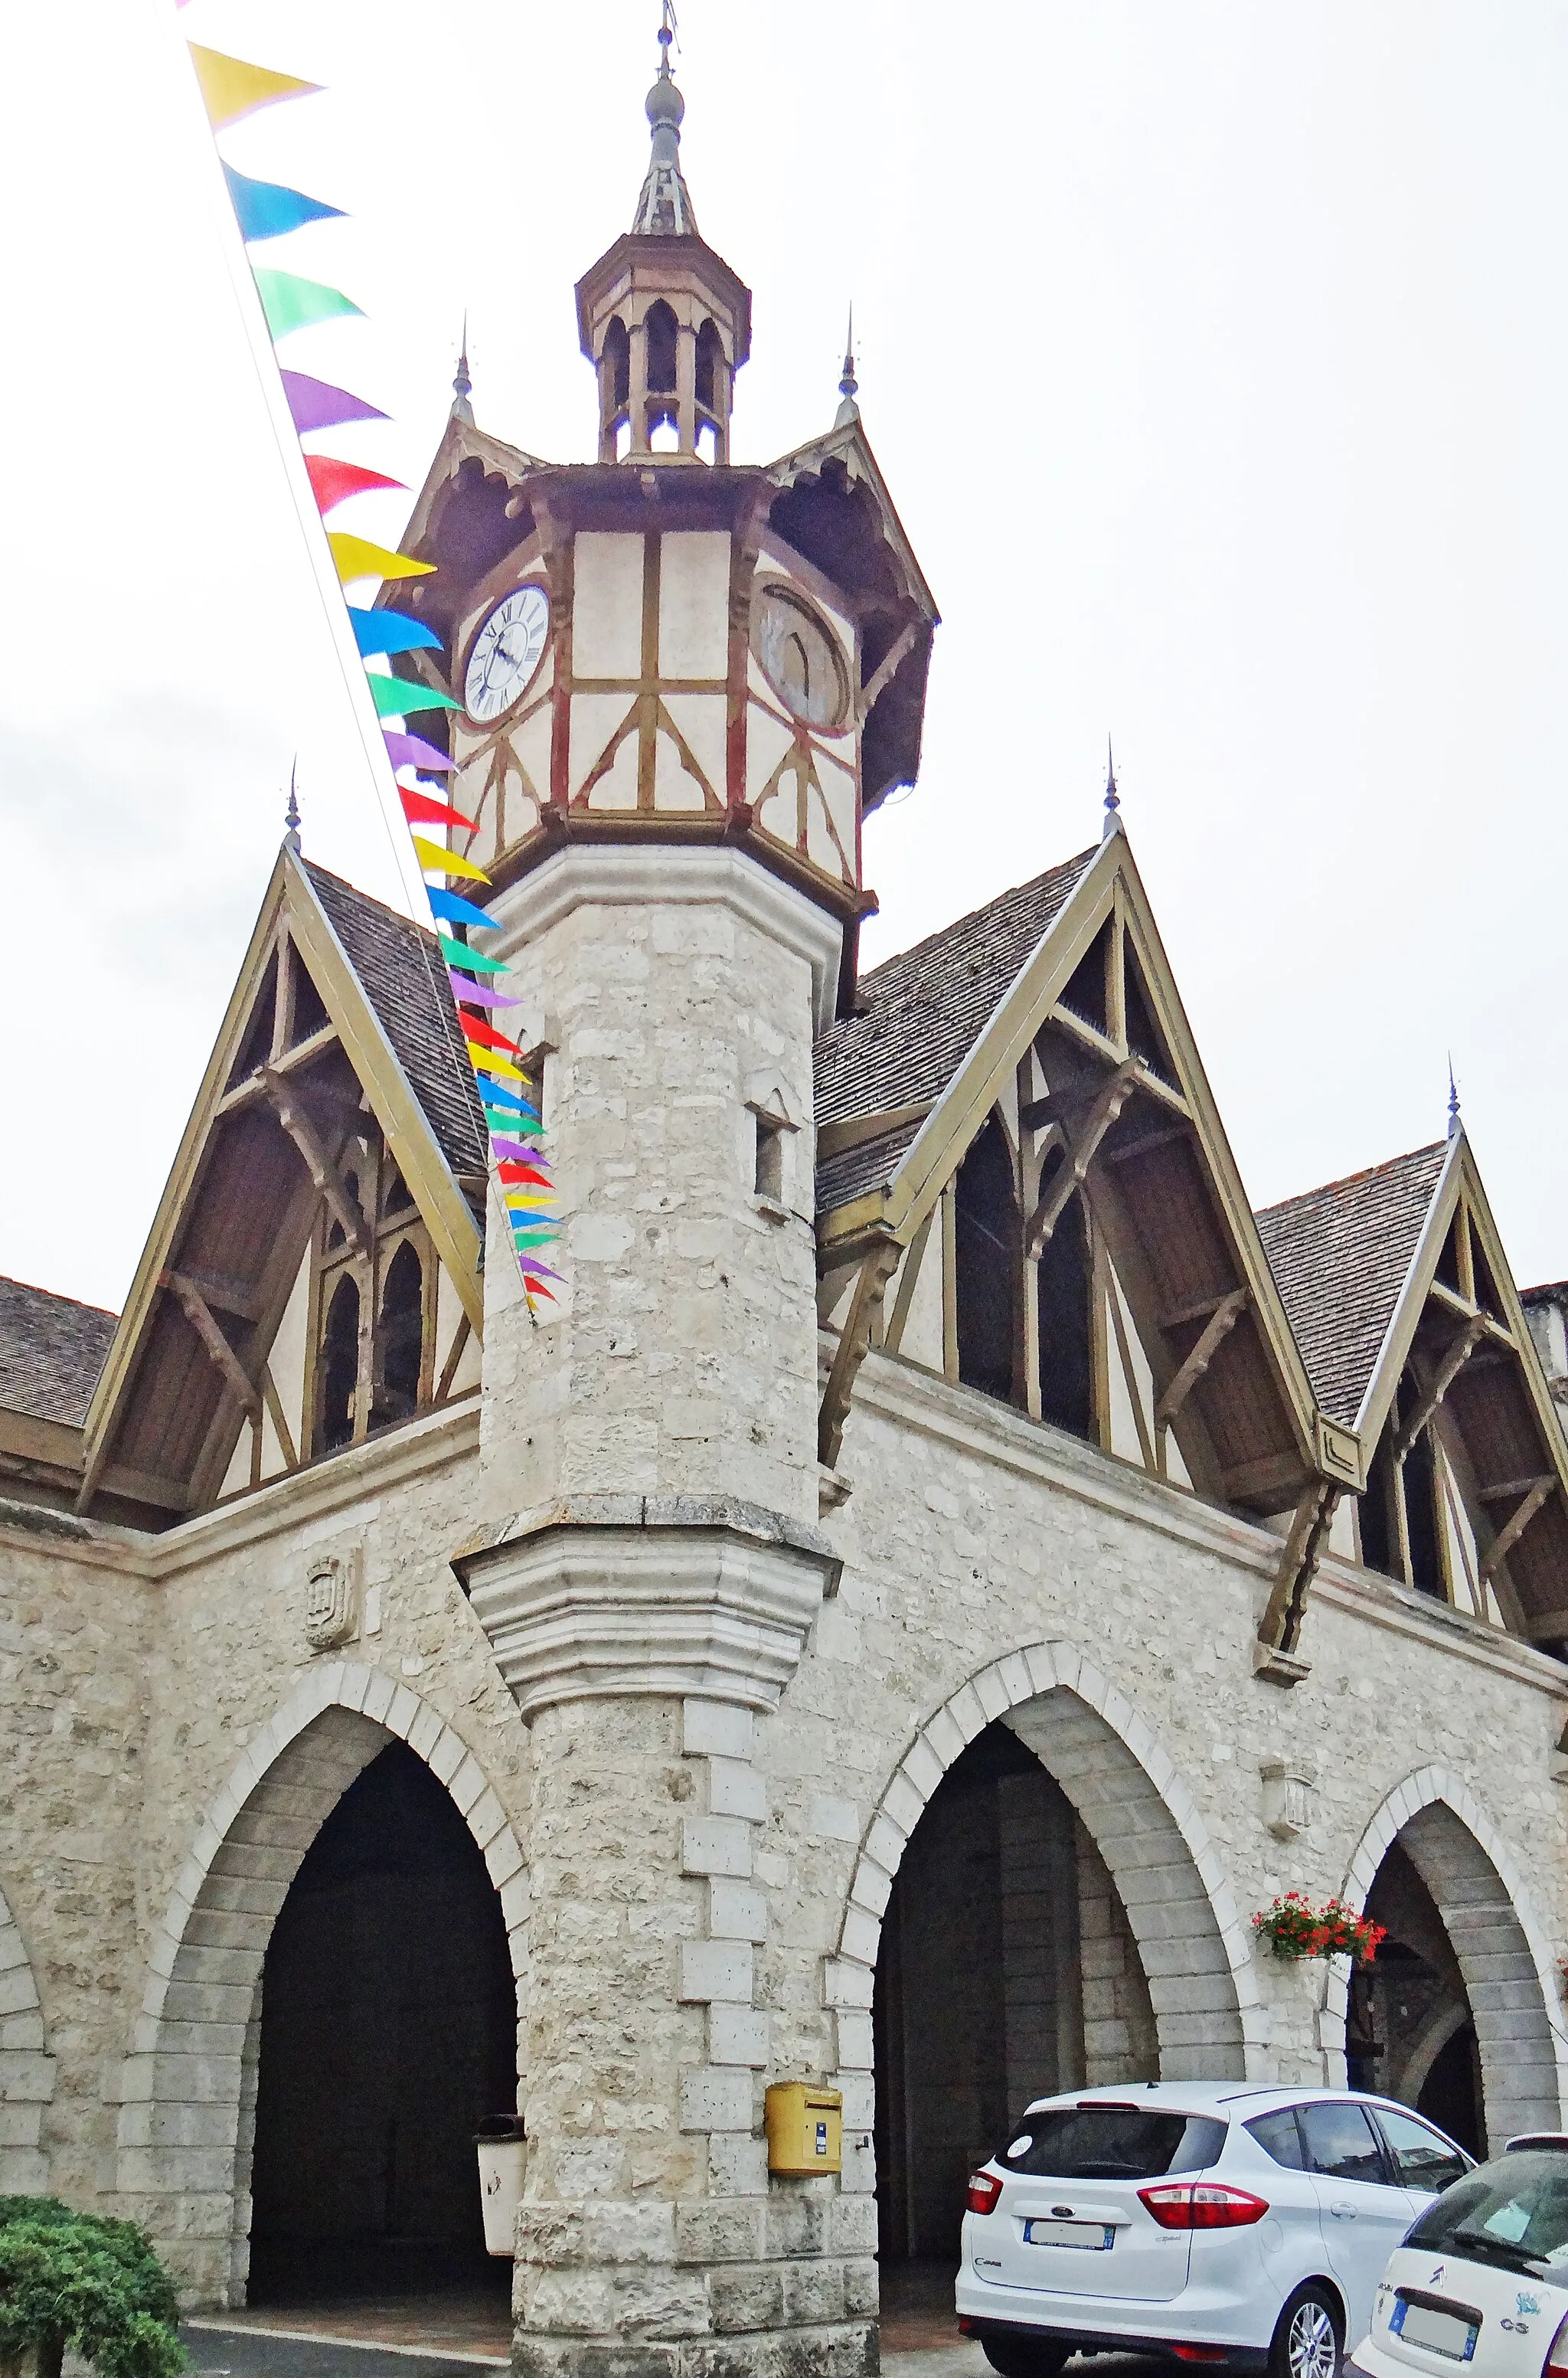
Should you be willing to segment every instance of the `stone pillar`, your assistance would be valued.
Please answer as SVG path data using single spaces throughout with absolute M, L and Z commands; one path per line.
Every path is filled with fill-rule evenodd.
M 533 2378 L 726 2378 L 744 2371 L 856 2378 L 876 2360 L 870 2200 L 821 2179 L 769 2179 L 761 2114 L 770 2079 L 828 2080 L 831 2023 L 820 2009 L 810 2044 L 764 1988 L 770 1912 L 752 1849 L 769 1811 L 755 1753 L 840 1566 L 820 1532 L 811 1095 L 813 1037 L 833 1008 L 841 930 L 825 913 L 732 847 L 569 846 L 497 896 L 499 941 L 549 1047 L 543 1107 L 565 1220 L 558 1302 L 529 1316 L 493 1222 L 487 1279 L 481 1521 L 455 1566 L 532 1735 L 531 1934 L 523 2111 L 529 2144 L 517 2240 L 517 2367 Z
M 832 2180 L 769 2179 L 761 2119 L 766 2081 L 824 2074 L 775 2072 L 772 2022 L 757 1968 L 771 1914 L 754 1876 L 753 1842 L 768 1813 L 756 1734 L 790 1678 L 824 1592 L 836 1589 L 839 1562 L 814 1529 L 735 1504 L 600 1498 L 499 1535 L 459 1562 L 475 1611 L 532 1730 L 533 1778 L 529 1855 L 533 1882 L 525 2122 L 530 2144 L 516 2240 L 517 2368 L 538 2378 L 705 2378 L 705 2373 L 787 2371 L 852 2378 L 875 2368 L 875 2268 L 866 2233 L 870 2199 L 842 2193 Z

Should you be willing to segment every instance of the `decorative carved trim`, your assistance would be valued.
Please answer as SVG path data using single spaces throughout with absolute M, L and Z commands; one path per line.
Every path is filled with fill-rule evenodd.
M 490 1541 L 463 1547 L 451 1561 L 524 1719 L 562 1699 L 639 1694 L 696 1696 L 772 1710 L 795 1674 L 822 1599 L 835 1592 L 843 1562 L 815 1528 L 728 1497 L 590 1495 L 508 1519 Z

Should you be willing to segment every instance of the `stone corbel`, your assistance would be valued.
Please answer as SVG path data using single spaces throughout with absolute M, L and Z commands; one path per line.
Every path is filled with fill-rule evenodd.
M 451 1563 L 524 1718 L 562 1699 L 640 1694 L 699 1697 L 771 1711 L 794 1675 L 822 1600 L 836 1591 L 843 1562 L 815 1528 L 735 1498 L 701 1495 L 663 1497 L 605 1495 L 577 1497 L 509 1519 L 482 1541 L 462 1546 Z

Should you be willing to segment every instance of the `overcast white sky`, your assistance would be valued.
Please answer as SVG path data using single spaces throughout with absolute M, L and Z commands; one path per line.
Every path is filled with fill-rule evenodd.
M 921 0 L 682 0 L 685 165 L 704 234 L 755 289 L 755 353 L 738 385 L 737 459 L 765 461 L 832 419 L 846 302 L 855 298 L 866 424 L 941 608 L 921 783 L 868 830 L 880 956 L 1095 838 L 1108 727 L 1131 833 L 1246 1181 L 1261 1204 L 1439 1135 L 1452 1048 L 1470 1133 L 1521 1279 L 1568 1275 L 1568 1104 L 1562 1095 L 1568 358 L 1562 263 L 1568 220 L 1568 15 L 1557 0 L 996 0 L 964 11 Z M 2 938 L 0 1269 L 98 1303 L 122 1300 L 269 874 L 296 751 L 309 854 L 389 897 L 398 876 L 234 304 L 207 132 L 180 47 L 180 32 L 330 86 L 225 136 L 231 161 L 352 210 L 272 254 L 350 291 L 371 318 L 296 339 L 288 360 L 356 387 L 395 417 L 339 446 L 417 486 L 440 429 L 465 306 L 480 423 L 551 458 L 591 456 L 593 384 L 576 351 L 572 281 L 628 222 L 644 166 L 654 0 L 82 0 L 8 19 L 9 125 L 0 161 L 10 353 L 3 390 L 9 565 L 0 576 L 0 786 L 11 907 Z M 406 498 L 375 498 L 341 521 L 394 542 Z

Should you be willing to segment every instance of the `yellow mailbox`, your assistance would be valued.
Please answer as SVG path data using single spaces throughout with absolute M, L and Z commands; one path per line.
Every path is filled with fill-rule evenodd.
M 842 2172 L 842 2093 L 834 2089 L 795 2082 L 772 2084 L 766 2091 L 765 2120 L 771 2173 L 789 2175 Z

